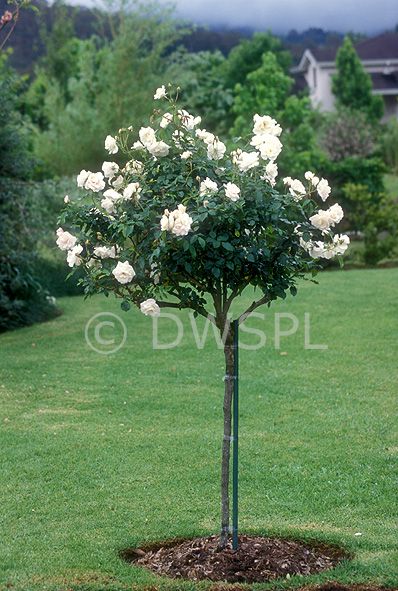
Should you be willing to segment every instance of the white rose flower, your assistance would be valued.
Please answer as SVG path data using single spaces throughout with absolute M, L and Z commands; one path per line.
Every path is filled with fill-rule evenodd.
M 79 256 L 83 249 L 82 245 L 78 244 L 68 251 L 67 256 L 67 262 L 70 267 L 79 266 L 82 262 L 80 257 Z
M 90 172 L 83 169 L 79 174 L 77 177 L 76 182 L 77 180 L 77 185 L 79 188 L 83 188 L 88 176 L 89 176 Z
M 102 166 L 102 170 L 105 177 L 106 178 L 112 179 L 118 172 L 119 171 L 119 167 L 117 163 L 113 162 L 109 162 L 105 161 Z
M 283 146 L 279 139 L 275 136 L 270 134 L 264 134 L 260 136 L 254 136 L 262 139 L 262 142 L 258 146 L 262 159 L 276 160 L 281 151 Z
M 304 174 L 306 180 L 310 181 L 313 186 L 316 187 L 319 182 L 319 177 L 315 176 L 314 172 L 308 171 Z
M 328 258 L 328 257 L 324 255 L 327 253 L 325 245 L 325 243 L 321 241 L 318 241 L 312 242 L 311 241 L 307 243 L 307 248 L 309 253 L 312 258 Z
M 65 204 L 66 204 L 70 203 L 70 199 L 68 195 L 65 195 L 63 200 Z
M 210 195 L 217 192 L 218 191 L 218 187 L 217 183 L 213 181 L 208 177 L 207 176 L 205 180 L 201 182 L 199 191 L 201 196 L 208 195 Z
M 143 314 L 147 316 L 159 316 L 160 312 L 160 308 L 159 306 L 153 298 L 149 298 L 140 304 L 140 309 Z
M 154 100 L 159 100 L 166 97 L 167 95 L 166 89 L 164 85 L 160 86 L 162 87 L 157 88 L 157 89 L 154 95 Z
M 201 117 L 195 117 L 187 112 L 186 110 L 179 110 L 178 112 L 178 116 L 180 120 L 182 125 L 185 129 L 189 131 L 193 130 L 196 125 L 200 124 L 201 120 Z
M 255 114 L 253 118 L 254 124 L 253 133 L 257 135 L 266 134 L 270 134 L 275 136 L 279 136 L 281 134 L 282 130 L 281 126 L 277 122 L 277 121 L 269 116 L 262 116 Z
M 56 241 L 57 246 L 62 250 L 64 251 L 72 249 L 75 245 L 77 241 L 77 238 L 68 232 L 63 230 L 62 228 L 58 228 L 57 232 L 56 233 L 58 237 Z
M 103 246 L 99 246 L 94 248 L 93 254 L 98 257 L 102 259 L 111 258 L 116 258 L 116 250 L 114 246 L 110 247 Z
M 112 186 L 117 190 L 121 188 L 124 182 L 124 180 L 122 176 L 120 174 L 115 180 L 111 182 Z
M 107 150 L 109 154 L 115 154 L 118 152 L 118 148 L 117 143 L 115 138 L 109 135 L 108 135 L 105 140 L 105 150 Z
M 107 213 L 112 214 L 116 212 L 115 206 L 115 202 L 111 199 L 107 197 L 108 198 L 103 198 L 101 201 L 101 206 Z
M 127 185 L 123 192 L 123 197 L 126 199 L 130 199 L 134 196 L 136 200 L 140 199 L 140 194 L 142 190 L 139 183 L 138 182 L 134 182 Z
M 186 151 L 185 151 L 180 155 L 182 156 L 180 156 L 182 160 L 185 160 L 191 158 L 192 154 L 192 152 L 188 150 Z
M 330 216 L 328 211 L 322 210 L 318 210 L 318 213 L 310 217 L 309 220 L 314 227 L 324 232 L 330 229 L 331 225 L 331 221 Z
M 259 156 L 257 152 L 251 152 L 251 153 L 243 151 L 239 149 L 231 153 L 232 160 L 234 164 L 236 164 L 241 172 L 245 172 L 259 165 Z
M 116 202 L 122 199 L 123 197 L 122 195 L 115 190 L 113 189 L 107 189 L 103 194 L 104 197 L 110 199 L 114 202 Z
M 332 222 L 331 225 L 334 225 L 338 223 L 343 219 L 344 215 L 343 209 L 341 207 L 338 203 L 336 203 L 327 210 L 328 211 L 331 222 Z
M 119 283 L 124 284 L 130 283 L 136 274 L 132 266 L 126 261 L 124 262 L 119 262 L 112 272 L 114 276 Z
M 165 209 L 161 219 L 160 226 L 162 231 L 171 231 L 172 228 L 174 223 L 174 216 L 171 215 L 168 209 Z
M 170 148 L 170 146 L 164 142 L 163 141 L 159 141 L 147 146 L 148 151 L 152 154 L 151 155 L 157 158 L 162 157 L 164 157 L 168 155 Z
M 174 223 L 171 232 L 177 236 L 184 236 L 188 234 L 190 230 L 193 221 L 191 217 L 186 213 L 186 208 L 184 205 L 180 204 L 177 209 L 172 212 L 174 215 Z
M 100 172 L 96 172 L 98 173 L 89 173 L 89 174 L 84 184 L 84 188 L 88 190 L 90 190 L 94 192 L 98 192 L 103 190 L 105 186 L 104 177 L 102 173 Z
M 137 160 L 133 159 L 126 164 L 125 168 L 126 172 L 136 174 L 140 174 L 143 168 L 143 163 Z
M 240 195 L 240 189 L 236 184 L 229 182 L 228 183 L 224 185 L 226 197 L 230 199 L 231 201 L 235 202 L 239 199 Z
M 139 134 L 140 140 L 143 146 L 144 146 L 148 149 L 152 144 L 156 143 L 156 138 L 154 129 L 150 127 L 141 127 L 140 131 L 139 129 Z
M 138 150 L 142 150 L 146 148 L 144 146 L 140 141 L 136 141 L 132 146 L 132 149 Z
M 295 201 L 300 201 L 305 194 L 306 194 L 306 190 L 302 182 L 298 179 L 293 179 L 290 177 L 285 177 L 283 180 L 284 184 L 289 186 L 289 191 L 290 193 L 293 197 Z
M 318 183 L 316 188 L 319 195 L 324 202 L 328 197 L 330 195 L 331 189 L 326 179 L 322 178 Z
M 278 174 L 278 168 L 276 163 L 272 161 L 271 161 L 266 165 L 265 169 L 265 173 L 264 177 L 261 177 L 265 180 L 268 181 L 271 186 L 274 187 L 276 183 L 276 178 Z
M 207 131 L 204 129 L 196 129 L 195 131 L 195 135 L 205 143 L 207 144 L 211 143 L 215 141 L 215 137 L 212 133 Z
M 333 238 L 333 248 L 336 255 L 342 255 L 347 249 L 350 243 L 350 238 L 346 235 L 340 234 L 342 235 L 336 234 Z
M 165 113 L 164 113 L 159 124 L 161 128 L 165 129 L 172 121 L 173 120 L 173 116 L 171 113 L 167 112 Z
M 218 140 L 216 140 L 213 142 L 208 144 L 207 151 L 207 155 L 208 159 L 213 160 L 219 160 L 223 158 L 226 150 L 226 147 L 224 143 Z

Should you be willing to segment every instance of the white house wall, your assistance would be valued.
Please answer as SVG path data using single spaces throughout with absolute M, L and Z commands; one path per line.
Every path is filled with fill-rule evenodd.
M 321 111 L 325 112 L 334 110 L 334 106 L 335 100 L 332 91 L 332 76 L 337 72 L 333 62 L 320 64 L 308 50 L 305 54 L 305 63 L 304 76 L 309 89 L 309 93 L 312 105 Z M 398 94 L 392 94 L 384 95 L 384 93 L 376 91 L 374 94 L 382 94 L 385 105 L 385 114 L 382 120 L 386 120 L 393 116 L 398 117 Z M 363 63 L 365 70 L 369 73 L 384 73 L 389 67 L 397 70 L 397 60 L 381 63 Z

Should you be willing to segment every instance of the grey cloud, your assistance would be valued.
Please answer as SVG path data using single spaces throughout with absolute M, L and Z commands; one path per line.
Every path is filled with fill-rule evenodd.
M 352 30 L 370 33 L 395 27 L 398 22 L 398 0 L 335 0 L 331 2 L 316 0 L 174 0 L 179 15 L 201 24 L 223 24 L 233 27 L 243 27 L 248 26 L 260 29 L 270 28 L 276 32 L 285 32 L 293 28 L 301 30 L 311 27 L 319 27 L 344 31 Z

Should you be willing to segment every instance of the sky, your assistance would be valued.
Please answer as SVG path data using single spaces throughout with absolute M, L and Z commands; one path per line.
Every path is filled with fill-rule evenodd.
M 232 27 L 252 27 L 259 30 L 271 29 L 276 33 L 284 33 L 294 28 L 300 31 L 312 27 L 318 27 L 330 30 L 337 30 L 343 32 L 353 30 L 366 33 L 374 33 L 395 27 L 398 22 L 398 0 L 174 0 L 178 15 L 201 24 L 209 25 L 220 24 Z

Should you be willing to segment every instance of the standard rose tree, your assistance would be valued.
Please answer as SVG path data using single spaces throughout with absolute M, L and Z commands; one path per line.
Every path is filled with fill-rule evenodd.
M 178 107 L 173 87 L 156 89 L 154 98 L 168 104 L 168 108 L 153 111 L 150 127 L 120 129 L 117 136 L 105 138 L 105 149 L 119 161 L 103 162 L 102 172 L 81 171 L 76 182 L 84 191 L 80 202 L 69 202 L 61 219 L 62 226 L 72 229 L 73 235 L 61 228 L 57 231 L 59 247 L 67 252 L 67 260 L 70 267 L 83 266 L 85 273 L 83 283 L 86 294 L 113 293 L 122 300 L 122 308 L 127 311 L 133 302 L 145 315 L 156 316 L 163 307 L 186 308 L 209 319 L 217 326 L 224 343 L 226 369 L 221 478 L 221 549 L 227 544 L 230 521 L 229 494 L 232 380 L 234 364 L 233 329 L 258 307 L 284 297 L 289 292 L 295 295 L 298 279 L 319 269 L 319 258 L 330 258 L 344 253 L 349 243 L 348 236 L 333 234 L 332 230 L 344 215 L 338 203 L 324 210 L 316 203 L 327 201 L 331 191 L 327 181 L 307 171 L 302 180 L 287 177 L 280 183 L 282 190 L 276 188 L 278 171 L 276 160 L 282 149 L 281 128 L 270 116 L 254 115 L 253 133 L 246 143 L 234 145 L 232 151 L 217 137 L 200 127 L 201 120 Z M 242 315 L 232 323 L 231 304 L 249 286 L 255 287 L 259 295 Z

